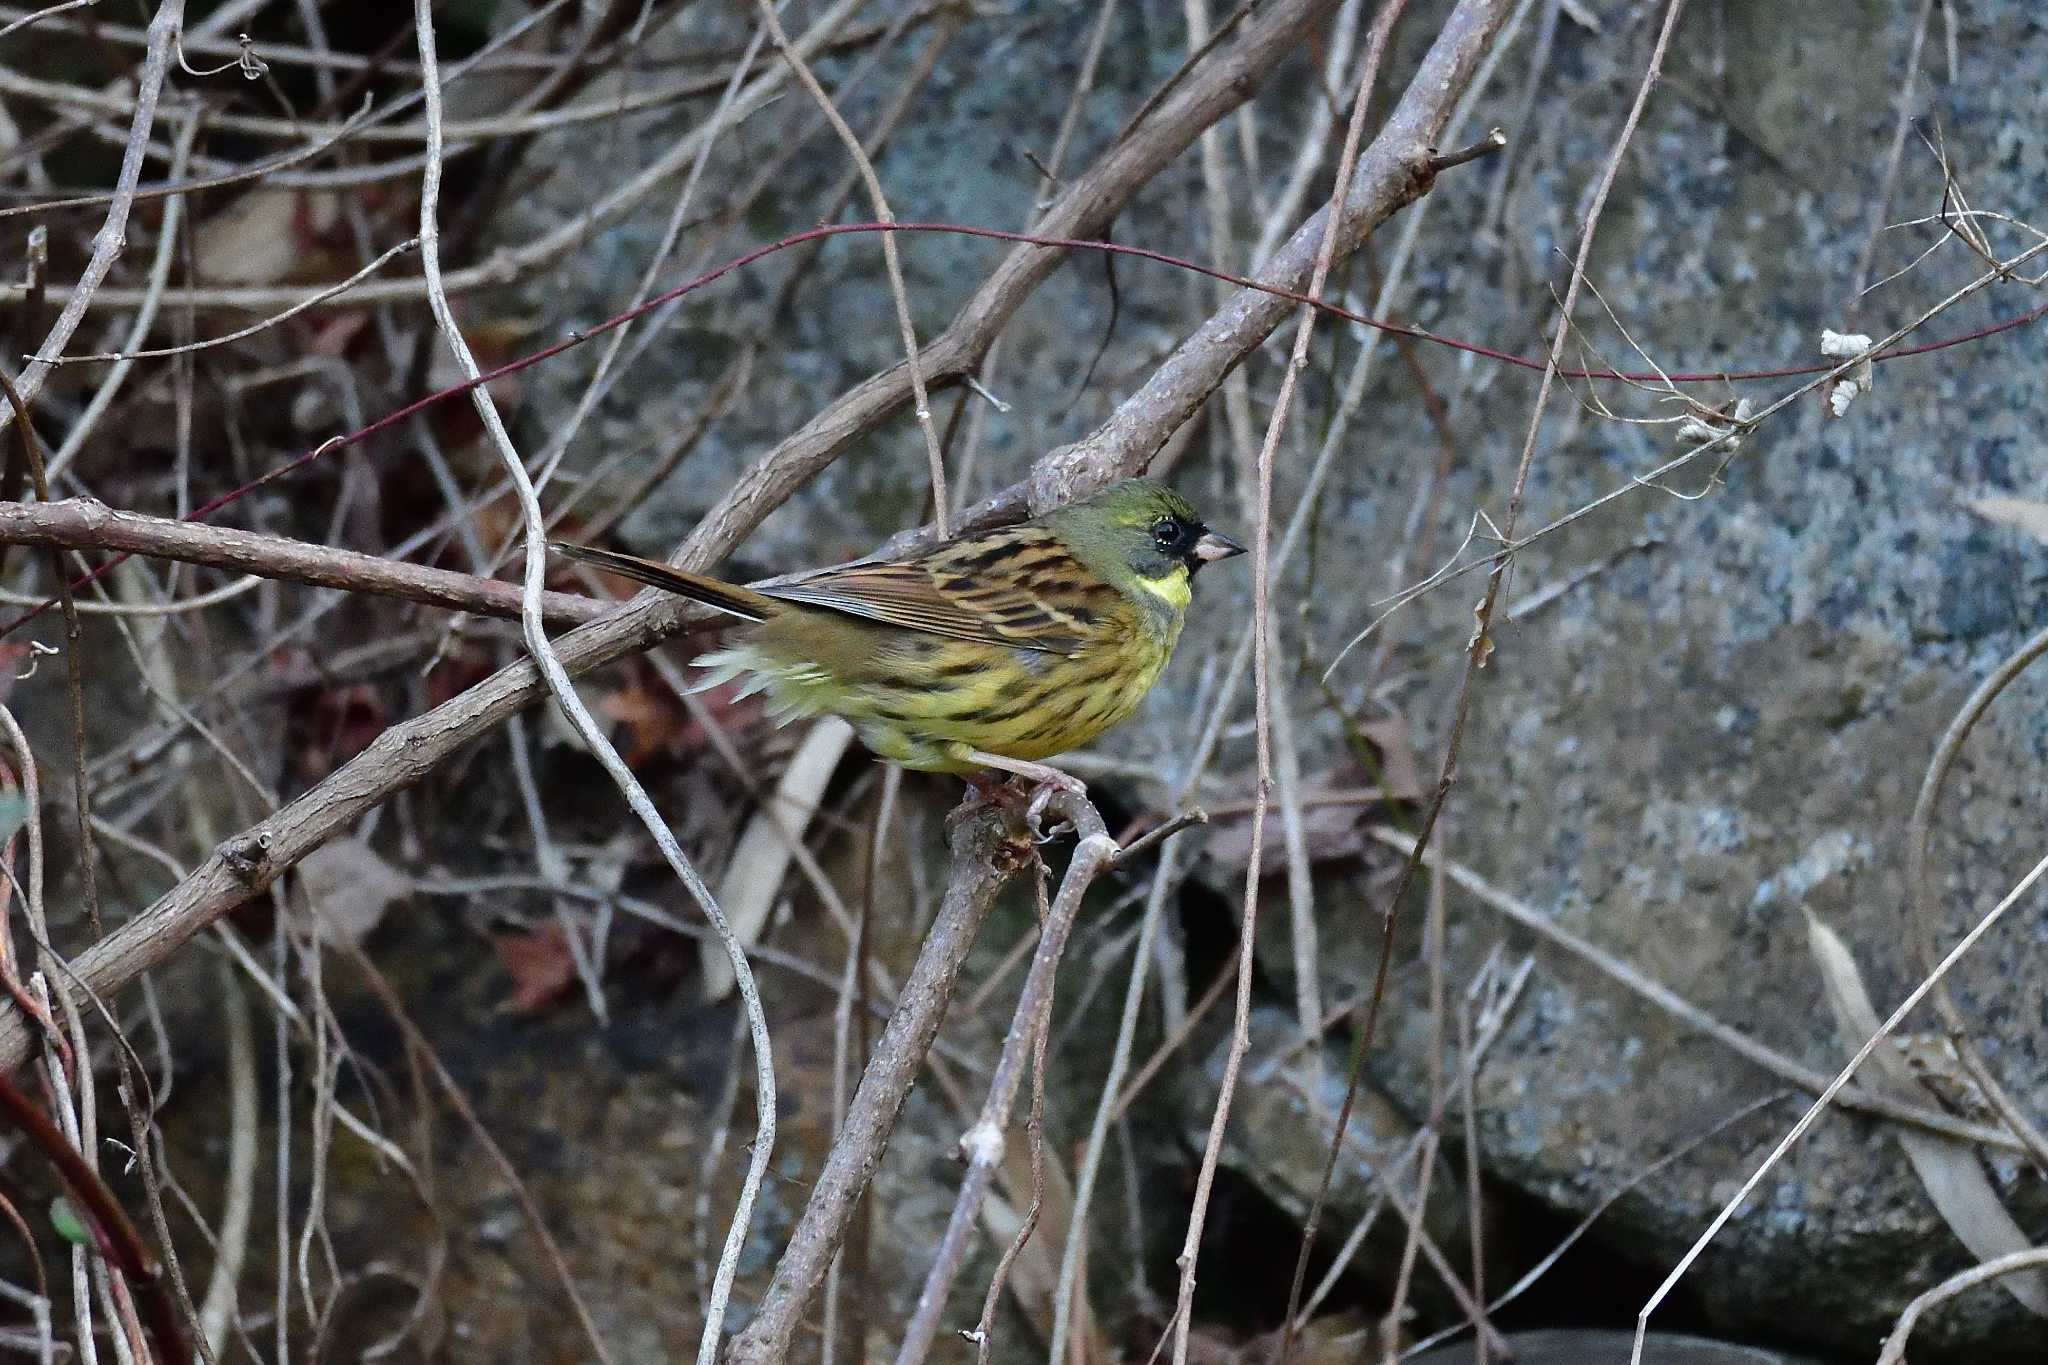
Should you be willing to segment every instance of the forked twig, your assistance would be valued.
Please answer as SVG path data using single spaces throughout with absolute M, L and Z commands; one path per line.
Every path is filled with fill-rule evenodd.
M 982 1201 L 1003 1158 L 1011 1109 L 1028 1064 L 1033 1042 L 1045 1027 L 1053 1004 L 1055 979 L 1070 931 L 1089 886 L 1122 855 L 1091 802 L 1067 793 L 1058 793 L 1051 802 L 1052 809 L 1072 822 L 1079 840 L 1044 925 L 980 1114 L 958 1143 L 968 1165 L 932 1265 L 926 1277 L 896 1357 L 896 1365 L 919 1365 L 938 1333 L 940 1317 L 978 1221 Z
M 839 1136 L 828 1153 L 752 1321 L 731 1341 L 730 1365 L 767 1365 L 785 1358 L 811 1296 L 823 1282 L 833 1256 L 845 1236 L 852 1214 L 873 1176 L 906 1097 L 943 1020 L 961 970 L 998 893 L 1022 861 L 1004 851 L 1007 839 L 993 814 L 956 822 L 951 831 L 952 863 L 946 893 L 847 1108 Z

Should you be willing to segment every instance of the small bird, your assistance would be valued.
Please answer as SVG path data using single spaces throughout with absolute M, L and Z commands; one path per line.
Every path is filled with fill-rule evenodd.
M 695 660 L 710 672 L 700 688 L 751 675 L 743 694 L 764 690 L 777 721 L 831 713 L 847 719 L 870 751 L 910 768 L 972 775 L 985 768 L 1007 771 L 1046 787 L 1079 792 L 1078 780 L 1039 761 L 1085 743 L 1130 715 L 1161 673 L 1183 628 L 1194 574 L 1203 564 L 1244 553 L 1244 546 L 1206 527 L 1187 500 L 1160 484 L 1135 478 L 1021 524 L 952 540 L 904 559 L 860 561 L 757 588 L 734 585 L 647 559 L 588 546 L 556 542 L 556 552 L 711 606 L 750 623 L 728 647 Z

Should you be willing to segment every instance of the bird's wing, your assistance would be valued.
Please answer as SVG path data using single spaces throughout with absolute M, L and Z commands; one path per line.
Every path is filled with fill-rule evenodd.
M 1050 530 L 1026 524 L 952 542 L 910 560 L 858 563 L 825 570 L 790 583 L 763 588 L 765 594 L 929 634 L 1054 654 L 1073 655 L 1083 650 L 1097 615 L 1086 600 L 1094 580 Z

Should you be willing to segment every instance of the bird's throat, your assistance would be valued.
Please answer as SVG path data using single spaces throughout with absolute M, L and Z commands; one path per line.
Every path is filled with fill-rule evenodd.
M 1191 587 L 1190 576 L 1184 567 L 1176 566 L 1174 570 L 1161 577 L 1138 577 L 1138 586 L 1146 593 L 1162 602 L 1174 613 L 1183 613 L 1191 601 Z

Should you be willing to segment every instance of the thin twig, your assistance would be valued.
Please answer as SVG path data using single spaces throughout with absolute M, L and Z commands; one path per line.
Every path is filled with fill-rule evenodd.
M 853 1212 L 879 1164 L 890 1133 L 951 1000 L 960 971 L 999 890 L 1015 869 L 1018 860 L 1004 852 L 1006 837 L 993 814 L 958 821 L 951 830 L 952 866 L 945 895 L 850 1103 L 838 1139 L 833 1143 L 752 1322 L 735 1337 L 728 1352 L 732 1365 L 763 1365 L 784 1360 L 802 1317 L 845 1234 Z
M 389 248 L 349 277 L 308 296 L 290 306 L 259 321 L 224 335 L 162 348 L 108 352 L 66 357 L 48 357 L 49 363 L 56 366 L 156 358 L 184 355 L 242 340 L 266 330 L 348 291 L 398 257 L 418 249 L 418 237 L 404 240 Z
M 132 201 L 138 203 L 160 198 L 178 198 L 268 177 L 321 155 L 355 132 L 369 113 L 371 106 L 367 98 L 356 116 L 334 128 L 329 137 L 263 162 L 221 175 L 184 179 L 173 178 L 169 183 L 137 186 Z M 0 219 L 28 215 L 39 215 L 108 203 L 114 195 L 110 192 L 84 195 L 58 200 L 41 200 L 30 204 L 0 208 Z
M 162 1359 L 169 1365 L 183 1362 L 183 1346 L 175 1311 L 160 1282 L 160 1265 L 107 1185 L 37 1105 L 4 1076 L 0 1074 L 0 1108 L 58 1170 L 68 1191 L 76 1198 L 99 1238 L 100 1249 L 116 1264 L 131 1283 L 141 1288 Z
M 545 635 L 541 606 L 545 566 L 542 519 L 530 482 L 486 388 L 472 389 L 474 403 L 521 497 L 528 539 L 521 619 L 526 645 L 557 701 L 610 772 L 714 927 L 722 927 L 717 907 L 674 842 L 673 835 L 582 704 Z M 415 23 L 429 133 L 428 152 L 421 193 L 420 246 L 432 309 L 443 337 L 467 375 L 475 379 L 479 370 L 440 287 L 438 207 L 441 165 L 441 97 L 430 0 L 415 0 Z M 757 1163 L 764 1168 L 773 1140 L 773 1080 L 765 1029 L 743 956 L 734 945 L 735 968 L 754 1011 L 756 1065 L 767 1070 L 767 1096 L 759 1119 L 763 1133 Z M 600 1361 L 609 1362 L 610 1354 L 579 1296 L 572 1299 L 585 1334 Z M 733 1228 L 743 1236 L 750 1200 L 744 1196 Z M 715 1315 L 707 1323 L 706 1340 L 714 1352 L 718 1330 Z M 699 1351 L 707 1365 L 710 1353 Z M 758 1173 L 750 1182 L 758 1189 Z
M 1146 897 L 1111 1058 L 1083 1148 L 1069 1214 L 1068 1234 L 1062 1253 L 1053 1304 L 1054 1316 L 1047 1357 L 1056 1365 L 1065 1359 L 1065 1347 L 1076 1300 L 1083 1292 L 1081 1276 L 1086 1234 L 1086 1217 L 1098 1175 L 1105 1139 L 1115 1111 L 1132 1054 L 1155 936 L 1166 914 L 1168 893 L 1178 884 L 1175 872 L 1179 853 L 1186 843 L 1166 835 L 1161 846 L 1161 859 Z M 1125 850 L 1127 857 L 1142 839 Z
M 372 594 L 503 619 L 517 619 L 520 613 L 520 590 L 502 581 L 272 535 L 113 509 L 90 497 L 42 503 L 0 503 L 0 544 L 25 544 L 137 554 L 301 584 Z M 601 599 L 549 591 L 540 599 L 546 619 L 556 625 L 580 625 L 600 618 L 616 605 Z
M 556 262 L 585 243 L 594 231 L 617 220 L 650 192 L 686 168 L 711 130 L 704 126 L 676 139 L 658 158 L 609 191 L 588 209 L 535 240 L 496 252 L 488 259 L 444 275 L 442 288 L 453 294 L 506 285 Z M 165 298 L 173 303 L 265 309 L 288 307 L 303 299 L 303 289 L 271 285 L 173 290 Z M 424 276 L 370 283 L 343 295 L 356 306 L 424 298 L 428 291 Z M 729 120 L 743 119 L 773 98 L 785 79 L 780 67 L 768 67 L 732 103 Z M 861 1 L 841 0 L 796 41 L 795 47 L 809 56 Z M 81 288 L 91 276 L 82 275 L 65 306 L 82 314 L 96 290 Z M 140 301 L 128 291 L 114 290 L 103 295 L 105 305 L 127 305 Z M 522 18 L 522 24 L 554 6 L 549 4 Z M 46 355 L 59 348 L 46 343 L 37 352 Z M 7 298 L 8 288 L 0 285 L 0 302 Z
M 1965 934 L 1868 1039 L 1726 1203 L 1638 1312 L 1630 1365 L 1642 1365 L 1649 1320 L 1695 1262 L 1766 1177 L 1838 1097 L 1867 1058 L 1890 1038 L 1901 1022 L 1935 989 L 1948 973 L 2048 871 L 2048 856 L 2042 857 L 2022 879 Z
M 1177 1262 L 1180 1274 L 1173 1324 L 1173 1364 L 1186 1365 L 1192 1328 L 1192 1303 L 1202 1231 L 1238 1075 L 1248 1045 L 1266 805 L 1273 781 L 1272 728 L 1272 489 L 1275 458 L 1300 373 L 1306 368 L 1317 313 L 1303 306 L 1298 311 L 1293 347 L 1257 458 L 1257 487 L 1254 523 L 1253 662 L 1256 768 L 1247 865 L 1241 911 L 1236 1013 L 1189 1214 L 1187 1232 Z M 1385 0 L 1370 29 L 1336 176 L 1307 292 L 1320 297 L 1337 254 L 1342 213 L 1357 164 L 1371 92 L 1406 0 Z M 1292 1333 L 1284 1330 L 1279 1359 L 1285 1365 Z
M 1033 1047 L 1052 1009 L 1057 971 L 1068 936 L 1088 888 L 1120 855 L 1091 802 L 1061 792 L 1052 802 L 1052 809 L 1073 823 L 1079 840 L 1045 922 L 980 1114 L 957 1144 L 968 1165 L 950 1215 L 895 1358 L 897 1365 L 920 1365 L 939 1331 L 939 1319 L 979 1218 L 980 1205 L 1004 1156 L 1010 1113 Z
M 1915 99 L 1920 76 L 1922 50 L 1935 0 L 1921 0 L 1908 44 L 1903 81 L 1897 86 L 1894 98 L 1897 108 L 1893 134 L 1875 196 L 1871 199 L 1871 220 L 1852 272 L 1849 292 L 1852 299 L 1860 299 L 1868 282 L 1876 247 L 1895 191 L 1906 139 L 1915 116 Z
M 1385 995 L 1401 908 L 1423 862 L 1423 855 L 1453 788 L 1476 675 L 1491 653 L 1491 621 L 1513 561 L 1504 554 L 1496 556 L 1476 616 L 1435 788 L 1418 828 L 1413 847 L 1385 904 L 1371 992 L 1354 1046 L 1337 1128 L 1342 1133 L 1353 1109 L 1366 1060 L 1371 1051 Z M 1571 322 L 1602 211 L 1661 66 L 1684 1 L 1668 0 L 1664 21 L 1634 99 L 1594 189 L 1581 234 L 1578 251 L 1532 411 L 1502 525 L 1502 538 L 1511 540 L 1533 462 L 1543 414 L 1571 329 Z M 1328 1191 L 1338 1155 L 1338 1145 L 1332 1144 L 1304 1232 L 1287 1319 L 1289 1339 L 1319 1208 Z
M 1614 1204 L 1652 1178 L 1742 1122 L 1790 1097 L 1790 1092 L 1778 1091 L 1746 1104 L 1648 1164 L 1601 1198 L 1540 1260 L 1484 1308 L 1487 1315 L 1498 1313 L 1548 1274 Z M 1403 1360 L 1459 1335 L 1476 1324 L 1474 1319 L 1444 1328 L 1409 1344 L 1402 1352 Z
M 906 356 L 905 367 L 913 395 L 915 416 L 925 439 L 928 456 L 935 526 L 941 540 L 948 536 L 949 507 L 942 450 L 933 419 L 894 232 L 884 229 L 880 239 Z M 805 90 L 811 95 L 853 159 L 867 191 L 877 221 L 887 226 L 895 220 L 869 155 L 800 54 L 794 51 L 770 0 L 757 0 L 758 9 L 775 45 Z
M 2007 280 L 2015 268 L 2048 252 L 2048 239 L 2043 239 L 1963 285 L 1887 335 L 1863 353 L 1820 367 L 1801 367 L 1773 373 L 1750 371 L 1747 377 L 1775 377 L 1775 373 L 1811 374 L 1815 375 L 1704 444 L 1692 445 L 1650 470 L 1633 477 L 1518 538 L 1502 533 L 1500 545 L 1479 558 L 1446 566 L 1419 585 L 1371 605 L 1388 609 L 1340 649 L 1325 670 L 1325 677 L 1394 610 L 1447 583 L 1482 569 L 1497 570 L 1530 546 L 1634 493 L 1661 486 L 1661 480 L 1710 454 L 1732 459 L 1733 448 L 1745 435 L 1807 395 L 1835 381 L 1862 364 L 1880 358 L 1923 354 L 1958 343 L 1955 338 L 1903 348 L 1898 343 L 1937 317 L 1990 286 Z M 2048 304 L 2021 316 L 2029 321 L 2048 315 Z M 1558 378 L 1583 377 L 1589 372 L 1557 369 Z M 1674 372 L 1662 378 L 1681 383 L 1688 377 Z M 1607 371 L 1598 377 L 1619 377 Z
M 1919 1318 L 1932 1308 L 1973 1288 L 2012 1275 L 2048 1265 L 2048 1247 L 2035 1247 L 1997 1257 L 1957 1273 L 1914 1299 L 1902 1312 L 1876 1361 L 1876 1365 L 1904 1365 L 1908 1339 Z
M 185 201 L 177 198 L 164 206 L 154 258 L 147 278 L 145 301 L 129 321 L 129 347 L 141 344 L 152 327 L 169 277 L 184 217 Z M 123 359 L 101 375 L 90 399 L 67 431 L 62 442 L 48 463 L 48 476 L 55 479 L 66 470 L 112 404 L 133 368 L 133 361 Z M 200 125 L 196 116 L 182 120 L 175 137 L 172 165 L 173 173 L 182 173 Z M 38 498 L 48 501 L 47 490 L 39 490 Z
M 1043 1213 L 1046 1201 L 1045 1130 L 1046 1095 L 1045 1090 L 1046 1055 L 1051 1032 L 1052 1010 L 1049 998 L 1046 1007 L 1037 1014 L 1031 1046 L 1031 1100 L 1026 1122 L 1029 1145 L 1030 1195 L 1026 1211 L 1001 1256 L 985 1292 L 980 1317 L 970 1336 L 977 1348 L 977 1365 L 989 1365 L 993 1344 L 995 1315 L 1014 1264 L 1029 1243 Z M 1050 919 L 1045 897 L 1045 874 L 1041 863 L 1034 885 L 1041 921 Z
M 1424 146 L 1460 125 L 1480 92 L 1479 77 L 1491 61 L 1500 16 L 1481 17 L 1462 11 L 1455 13 L 1367 155 L 1377 172 L 1402 165 L 1403 146 Z M 1106 1080 L 1076 1186 L 1075 1225 L 1084 1221 L 1109 1120 L 1131 1103 L 1235 977 L 1235 962 L 1220 973 L 1127 1086 L 1121 1080 L 1127 1063 L 1149 955 L 1141 955 L 1134 965 L 1110 1076 Z M 1295 511 L 1271 558 L 1276 575 L 1305 541 L 1318 490 L 1344 444 L 1349 421 L 1361 400 L 1377 349 L 1365 347 L 1353 368 Z M 1247 623 L 1223 672 L 1223 681 L 1192 758 L 1179 802 L 1186 800 L 1213 752 L 1243 676 L 1249 672 L 1253 644 L 1251 623 Z M 1378 301 L 1379 312 L 1389 311 L 1403 267 L 1430 205 L 1427 197 L 1409 213 Z M 1080 1238 L 1071 1237 L 1061 1265 L 1061 1293 L 1055 1308 L 1055 1346 L 1079 1268 Z M 1158 896 L 1174 862 L 1177 845 L 1169 844 L 1162 855 L 1160 878 L 1146 912 L 1149 920 L 1159 912 Z M 1125 403 L 1135 421 L 1146 420 L 1140 393 Z M 1309 224 L 1297 231 L 1287 250 L 1297 254 L 1308 237 Z M 1213 325 L 1184 345 L 1192 349 L 1218 333 Z M 1244 295 L 1231 302 L 1232 315 L 1240 315 L 1254 300 Z M 1267 262 L 1266 279 L 1275 278 L 1277 259 Z
M 396 989 L 354 939 L 346 935 L 337 935 L 332 944 L 353 962 L 369 988 L 403 1036 L 411 1055 L 424 1060 L 434 1081 L 514 1195 L 545 1259 L 561 1286 L 598 1362 L 607 1362 L 611 1359 L 562 1253 L 530 1191 L 503 1150 L 480 1119 L 473 1103 L 406 1011 Z M 280 1313 L 280 1325 L 289 1314 Z
M 2048 629 L 2041 630 L 2000 662 L 1964 702 L 1936 745 L 1915 802 L 1907 830 L 1907 908 L 1913 952 L 1923 974 L 1932 970 L 1937 956 L 1936 939 L 1939 928 L 1938 904 L 1931 892 L 1928 866 L 1934 816 L 1950 771 L 1979 720 L 2010 683 L 2048 651 Z M 1934 1000 L 1945 1027 L 1957 1047 L 1957 1055 L 1991 1108 L 2019 1139 L 2038 1168 L 2048 1170 L 2048 1140 L 1996 1077 L 1970 1037 L 1969 1022 L 1945 982 L 1935 987 Z
M 1807 1067 L 1721 1021 L 1665 985 L 1646 976 L 1624 960 L 1563 927 L 1526 902 L 1491 884 L 1474 870 L 1429 849 L 1423 859 L 1434 874 L 1444 876 L 1503 917 L 1593 968 L 1679 1023 L 1694 1030 L 1780 1080 L 1814 1094 L 1826 1089 L 1828 1074 Z M 1932 1106 L 1915 1106 L 1861 1087 L 1850 1087 L 1837 1097 L 1843 1107 L 2005 1151 L 2025 1151 L 2024 1145 L 2007 1130 L 1963 1119 Z M 1369 829 L 1368 836 L 1408 857 L 1416 851 L 1414 836 L 1383 826 Z
M 64 350 L 125 245 L 127 225 L 169 63 L 171 46 L 183 20 L 184 0 L 162 0 L 151 22 L 128 136 L 108 213 L 94 238 L 92 254 L 53 325 L 34 353 L 38 356 L 57 356 Z M 51 367 L 45 360 L 30 362 L 16 379 L 23 402 L 32 408 Z M 15 418 L 11 411 L 0 412 L 0 432 Z
M 82 981 L 103 992 L 117 989 L 176 952 L 185 942 L 396 792 L 422 779 L 440 763 L 546 690 L 533 662 L 521 659 L 444 705 L 385 730 L 352 760 L 264 821 L 231 837 L 186 879 L 81 957 L 76 965 Z M 1055 231 L 1089 230 L 1181 151 L 1199 128 L 1250 96 L 1279 56 L 1291 50 L 1322 8 L 1318 0 L 1280 0 L 1260 7 L 1200 64 L 1095 168 L 1075 180 L 1047 221 Z M 766 456 L 692 540 L 685 567 L 705 567 L 856 437 L 908 398 L 900 378 L 885 375 L 827 411 L 809 430 Z M 691 617 L 675 603 L 649 593 L 610 617 L 565 637 L 557 646 L 564 667 L 580 673 L 666 637 Z M 964 358 L 993 334 L 1057 261 L 1055 255 L 1035 246 L 1020 249 L 991 278 L 951 329 L 933 344 Z M 1431 123 L 1438 78 L 1455 89 L 1471 48 L 1454 43 L 1447 67 L 1442 56 L 1432 57 L 1430 95 L 1394 122 L 1406 136 Z M 1393 186 L 1370 197 L 1370 211 L 1382 216 L 1416 190 L 1409 161 L 1397 159 L 1374 164 Z M 20 1058 L 28 1048 L 28 1024 L 18 1012 L 0 1014 L 0 1065 Z
M 216 1360 L 225 1348 L 228 1324 L 236 1312 L 236 1291 L 247 1250 L 255 1180 L 260 1119 L 254 1036 L 247 1001 L 232 967 L 224 962 L 217 969 L 219 1001 L 224 1018 L 230 1094 L 225 1191 L 213 1266 L 199 1315 L 199 1331 Z

